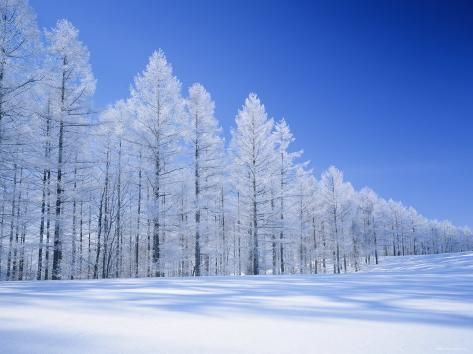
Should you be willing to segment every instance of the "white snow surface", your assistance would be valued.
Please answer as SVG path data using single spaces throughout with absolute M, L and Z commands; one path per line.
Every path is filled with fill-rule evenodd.
M 310 275 L 138 279 L 83 281 L 0 282 L 0 353 L 10 354 L 23 353 L 160 353 L 256 353 L 360 353 L 364 354 L 415 353 L 473 353 L 473 252 L 424 256 L 385 257 L 379 266 L 368 266 L 363 272 L 338 275 Z

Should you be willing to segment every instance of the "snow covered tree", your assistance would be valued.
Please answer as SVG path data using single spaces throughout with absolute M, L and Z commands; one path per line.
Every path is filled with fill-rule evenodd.
M 26 0 L 0 0 L 0 7 L 0 150 L 2 159 L 8 155 L 3 150 L 6 140 L 15 140 L 16 130 L 21 119 L 26 113 L 28 104 L 25 100 L 25 94 L 39 78 L 36 74 L 35 62 L 32 58 L 39 53 L 39 33 L 33 13 Z
M 35 103 L 31 92 L 40 77 L 37 73 L 36 60 L 40 54 L 39 33 L 33 12 L 27 2 L 22 0 L 1 0 L 0 5 L 0 187 L 3 192 L 3 207 L 4 213 L 1 217 L 2 240 L 0 242 L 0 263 L 6 259 L 6 277 L 13 280 L 23 278 L 23 269 L 13 269 L 13 265 L 23 268 L 24 263 L 26 234 L 32 218 L 27 216 L 29 198 L 36 195 L 27 195 L 23 189 L 30 190 L 31 176 L 28 171 L 33 162 L 32 154 L 35 150 L 35 134 L 34 130 L 35 126 L 33 114 Z M 2 257 L 3 247 L 3 238 L 8 237 L 8 257 Z M 0 279 L 2 275 L 2 268 L 0 264 Z M 6 206 L 6 198 L 10 205 Z
M 334 273 L 340 273 L 341 267 L 341 253 L 345 245 L 347 229 L 347 218 L 351 210 L 352 205 L 350 201 L 352 190 L 351 185 L 343 181 L 343 173 L 331 165 L 328 170 L 323 173 L 321 179 L 321 195 L 324 200 L 327 224 L 329 225 L 331 233 L 331 239 L 333 243 L 333 249 Z
M 63 254 L 63 232 L 62 225 L 64 194 L 64 159 L 67 146 L 67 128 L 76 127 L 84 124 L 83 119 L 89 112 L 89 99 L 95 89 L 95 82 L 89 62 L 89 51 L 79 39 L 79 32 L 68 20 L 60 20 L 52 30 L 46 33 L 48 44 L 48 60 L 50 76 L 48 82 L 55 91 L 53 99 L 54 119 L 58 122 L 59 128 L 57 142 L 56 192 L 54 238 L 53 269 L 53 279 L 62 279 L 61 265 Z
M 375 258 L 375 262 L 377 265 L 379 260 L 378 253 L 378 239 L 376 230 L 377 226 L 376 222 L 377 222 L 375 215 L 375 208 L 378 202 L 378 198 L 374 191 L 370 189 L 365 187 L 359 192 L 358 197 L 358 202 L 359 208 L 361 212 L 362 224 L 362 230 L 364 238 L 365 251 L 367 255 L 368 259 L 371 254 L 373 254 Z
M 202 227 L 202 214 L 204 209 L 211 210 L 213 206 L 208 204 L 217 198 L 220 189 L 219 186 L 221 175 L 223 160 L 223 141 L 220 136 L 220 129 L 217 121 L 214 115 L 214 103 L 211 99 L 210 95 L 201 84 L 194 84 L 189 89 L 189 97 L 187 101 L 187 106 L 189 121 L 187 133 L 186 137 L 192 149 L 193 161 L 194 193 L 193 198 L 193 202 L 195 229 L 195 238 L 194 269 L 193 273 L 197 276 L 201 276 L 201 243 Z
M 277 194 L 279 214 L 279 234 L 278 243 L 274 239 L 273 246 L 273 271 L 276 273 L 285 273 L 284 254 L 284 243 L 290 227 L 286 222 L 287 217 L 288 199 L 290 199 L 290 190 L 294 183 L 296 167 L 294 161 L 302 155 L 302 151 L 292 152 L 288 151 L 290 144 L 294 142 L 294 138 L 284 118 L 275 124 L 274 134 L 277 153 L 277 173 L 278 177 L 277 184 Z
M 269 207 L 270 180 L 274 171 L 275 159 L 275 140 L 272 132 L 274 123 L 272 119 L 269 119 L 264 106 L 256 95 L 252 93 L 248 97 L 236 118 L 236 127 L 232 132 L 231 148 L 233 157 L 234 179 L 236 190 L 244 206 L 246 233 L 250 238 L 248 244 L 248 253 L 249 259 L 248 270 L 249 274 L 260 274 L 260 257 L 261 251 L 260 239 L 269 226 L 267 222 L 271 211 Z
M 136 128 L 138 132 L 139 142 L 143 148 L 146 159 L 151 162 L 154 167 L 153 174 L 148 176 L 151 183 L 154 204 L 152 214 L 153 229 L 152 238 L 152 257 L 153 269 L 155 276 L 163 276 L 163 269 L 161 249 L 165 238 L 166 231 L 170 231 L 171 224 L 166 222 L 172 191 L 173 178 L 179 168 L 176 164 L 179 147 L 179 143 L 182 139 L 181 129 L 184 117 L 183 108 L 183 100 L 180 94 L 181 84 L 173 74 L 171 65 L 167 61 L 163 51 L 159 50 L 152 54 L 145 70 L 135 78 L 131 93 L 131 100 L 137 115 Z
M 294 234 L 295 257 L 294 258 L 295 270 L 302 274 L 307 272 L 307 269 L 310 268 L 310 256 L 313 252 L 316 246 L 313 240 L 313 220 L 312 222 L 313 212 L 312 205 L 315 201 L 316 186 L 315 179 L 311 171 L 307 170 L 300 166 L 296 172 L 296 179 L 294 182 L 294 203 L 291 208 L 295 211 Z

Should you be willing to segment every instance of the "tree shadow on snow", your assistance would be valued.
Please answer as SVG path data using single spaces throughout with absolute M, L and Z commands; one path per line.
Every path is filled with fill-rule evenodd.
M 402 268 L 344 275 L 215 277 L 185 278 L 132 279 L 86 281 L 0 282 L 0 306 L 56 306 L 60 303 L 72 306 L 80 306 L 86 311 L 102 312 L 111 311 L 133 311 L 135 307 L 153 310 L 161 310 L 205 316 L 229 316 L 249 313 L 258 315 L 300 319 L 310 321 L 333 320 L 365 320 L 385 322 L 406 322 L 445 326 L 473 327 L 473 274 L 468 271 L 440 271 L 436 268 L 425 267 L 416 271 L 407 271 Z M 472 262 L 470 256 L 466 265 L 471 266 Z

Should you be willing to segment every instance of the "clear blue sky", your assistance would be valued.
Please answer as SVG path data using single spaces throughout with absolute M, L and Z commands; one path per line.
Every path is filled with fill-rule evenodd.
M 384 197 L 402 201 L 430 218 L 447 218 L 458 224 L 473 225 L 473 1 L 397 0 L 395 1 L 216 1 L 30 0 L 37 13 L 40 27 L 52 27 L 58 18 L 67 18 L 80 29 L 81 37 L 90 50 L 93 69 L 98 80 L 95 105 L 101 107 L 127 95 L 134 75 L 143 69 L 152 50 L 163 48 L 185 90 L 193 82 L 201 82 L 211 93 L 216 102 L 218 117 L 228 135 L 237 111 L 250 91 L 256 92 L 264 102 L 270 115 L 276 118 L 286 117 L 296 137 L 296 148 L 303 148 L 317 174 L 332 164 L 340 168 L 357 189 L 368 185 Z

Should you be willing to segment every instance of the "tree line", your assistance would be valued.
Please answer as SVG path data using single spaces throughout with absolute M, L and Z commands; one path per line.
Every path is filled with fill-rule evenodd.
M 0 280 L 89 279 L 135 277 L 265 274 L 294 274 L 339 273 L 359 270 L 364 264 L 378 263 L 379 257 L 473 250 L 473 237 L 470 228 L 453 226 L 449 221 L 430 220 L 399 202 L 383 199 L 370 189 L 355 190 L 339 170 L 332 166 L 317 177 L 299 152 L 291 148 L 294 139 L 286 120 L 273 121 L 256 93 L 248 96 L 237 113 L 229 144 L 225 143 L 211 96 L 201 84 L 193 84 L 183 95 L 181 85 L 162 50 L 153 52 L 145 69 L 135 77 L 128 97 L 111 105 L 101 112 L 94 112 L 91 103 L 95 89 L 95 80 L 89 61 L 89 52 L 79 38 L 79 32 L 68 20 L 59 20 L 53 29 L 39 31 L 34 12 L 25 0 L 0 0 Z

